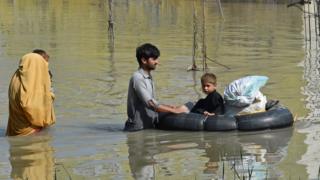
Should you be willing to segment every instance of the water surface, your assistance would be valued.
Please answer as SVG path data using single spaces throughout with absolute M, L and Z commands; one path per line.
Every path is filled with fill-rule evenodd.
M 270 178 L 288 179 L 294 177 L 308 179 L 312 173 L 308 170 L 309 162 L 299 163 L 309 146 L 303 143 L 307 135 L 295 131 L 297 127 L 248 133 L 238 132 L 178 132 L 151 130 L 132 133 L 121 132 L 126 116 L 126 101 L 128 81 L 131 75 L 137 68 L 135 57 L 135 49 L 140 43 L 149 42 L 156 44 L 161 50 L 160 64 L 153 74 L 156 82 L 157 96 L 160 102 L 170 104 L 181 104 L 191 100 L 195 102 L 201 95 L 199 80 L 203 71 L 189 72 L 185 70 L 192 64 L 192 53 L 194 29 L 193 11 L 196 17 L 197 36 L 196 65 L 202 69 L 201 55 L 203 22 L 201 2 L 196 2 L 189 0 L 136 0 L 130 1 L 122 0 L 114 1 L 110 12 L 107 1 L 70 0 L 45 1 L 29 0 L 27 1 L 0 1 L 0 148 L 0 179 L 8 179 L 16 177 L 33 177 L 28 169 L 46 170 L 48 177 L 55 174 L 58 179 L 134 179 L 143 178 L 175 179 L 179 178 L 190 179 L 208 179 L 225 177 L 232 178 L 235 174 L 234 168 L 240 176 L 247 176 L 247 168 L 253 168 L 253 179 Z M 307 85 L 304 64 L 305 57 L 303 19 L 301 12 L 293 8 L 287 8 L 285 2 L 250 2 L 222 1 L 223 15 L 222 19 L 215 1 L 206 1 L 204 8 L 205 20 L 204 22 L 207 56 L 231 68 L 227 69 L 211 61 L 207 61 L 209 71 L 218 75 L 218 91 L 222 93 L 224 86 L 233 80 L 246 75 L 264 75 L 269 77 L 269 81 L 262 91 L 270 99 L 278 99 L 285 105 L 301 120 L 306 119 L 310 110 L 306 105 L 309 101 L 304 90 Z M 57 122 L 55 126 L 38 135 L 25 138 L 9 138 L 4 137 L 8 114 L 7 88 L 11 77 L 16 68 L 20 57 L 35 48 L 43 48 L 50 53 L 50 68 L 53 73 L 53 81 L 56 97 L 55 107 Z M 113 17 L 114 29 L 108 31 L 109 15 Z

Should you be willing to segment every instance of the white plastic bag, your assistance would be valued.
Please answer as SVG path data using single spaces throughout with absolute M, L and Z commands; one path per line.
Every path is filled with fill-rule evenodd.
M 256 99 L 254 103 L 251 104 L 247 107 L 246 107 L 236 114 L 238 114 L 238 115 L 254 113 L 258 112 L 262 112 L 265 111 L 265 106 L 267 102 L 267 100 L 265 96 L 259 91 L 258 92 L 255 98 Z
M 265 106 L 267 102 L 267 98 L 260 92 L 259 92 L 256 98 L 257 100 L 257 102 L 253 103 L 248 106 L 243 107 L 233 106 L 229 104 L 226 103 L 225 106 L 225 115 L 230 116 L 238 115 L 249 114 L 258 112 L 262 112 L 265 111 Z
M 233 106 L 241 107 L 245 107 L 253 103 L 253 102 L 260 92 L 259 89 L 267 83 L 268 77 L 264 76 L 247 76 L 236 80 L 232 82 L 225 88 L 224 93 L 224 99 L 226 103 L 227 104 Z

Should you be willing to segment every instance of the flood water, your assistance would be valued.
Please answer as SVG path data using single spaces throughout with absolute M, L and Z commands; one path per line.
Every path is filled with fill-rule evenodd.
M 319 89 L 318 55 L 316 49 L 305 47 L 303 13 L 296 8 L 286 8 L 286 1 L 265 1 L 222 1 L 222 16 L 216 1 L 206 0 L 204 6 L 205 22 L 202 16 L 202 1 L 184 0 L 116 0 L 109 7 L 108 1 L 72 0 L 33 0 L 19 1 L 1 0 L 0 5 L 0 179 L 207 179 L 231 179 L 251 176 L 251 179 L 317 179 L 320 158 L 319 147 Z M 201 97 L 200 82 L 202 71 L 186 71 L 192 63 L 194 24 L 197 29 L 196 37 L 198 49 L 196 49 L 197 67 L 202 68 L 201 55 L 203 24 L 205 28 L 206 49 L 208 57 L 228 67 L 228 69 L 212 61 L 207 61 L 209 71 L 218 75 L 218 91 L 222 93 L 225 85 L 235 79 L 248 75 L 264 75 L 269 77 L 269 81 L 262 91 L 269 99 L 278 99 L 292 111 L 298 122 L 291 128 L 253 132 L 196 132 L 149 130 L 131 133 L 122 132 L 123 125 L 126 119 L 126 104 L 128 81 L 131 75 L 137 68 L 135 57 L 135 48 L 142 43 L 151 42 L 158 46 L 161 52 L 160 64 L 153 73 L 156 82 L 157 98 L 161 103 L 178 105 L 190 101 L 194 101 Z M 55 107 L 57 119 L 56 125 L 34 136 L 14 138 L 4 137 L 8 115 L 8 103 L 7 92 L 10 79 L 17 66 L 20 57 L 35 48 L 45 49 L 50 55 L 50 68 L 53 74 L 53 84 L 56 96 Z M 111 17 L 113 21 L 113 29 L 108 28 L 108 21 Z

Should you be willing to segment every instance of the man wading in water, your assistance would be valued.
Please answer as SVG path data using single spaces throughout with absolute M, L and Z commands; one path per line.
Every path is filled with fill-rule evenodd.
M 158 48 L 151 44 L 147 43 L 140 46 L 136 49 L 136 57 L 139 64 L 139 68 L 132 76 L 129 83 L 127 103 L 127 113 L 128 119 L 125 124 L 124 131 L 136 131 L 144 129 L 153 128 L 158 121 L 158 112 L 180 113 L 189 112 L 189 109 L 185 106 L 181 106 L 177 107 L 170 105 L 159 104 L 155 99 L 154 81 L 153 80 L 150 72 L 156 69 L 156 67 L 159 63 L 160 52 Z

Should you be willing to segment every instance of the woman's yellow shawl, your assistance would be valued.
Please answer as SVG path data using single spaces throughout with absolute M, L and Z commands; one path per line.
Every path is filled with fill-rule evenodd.
M 6 135 L 10 136 L 21 135 L 28 135 L 33 133 L 36 131 L 55 123 L 55 117 L 53 105 L 54 95 L 50 90 L 51 88 L 51 83 L 48 71 L 48 64 L 40 54 L 30 53 L 23 56 L 20 61 L 19 67 L 14 74 L 11 80 L 8 93 L 9 99 L 9 116 Z

